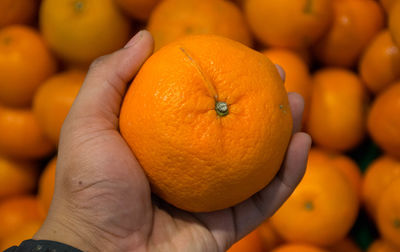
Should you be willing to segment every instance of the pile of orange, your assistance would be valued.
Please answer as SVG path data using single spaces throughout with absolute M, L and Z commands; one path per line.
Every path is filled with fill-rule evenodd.
M 147 84 L 151 76 L 160 76 L 167 81 L 169 72 L 184 71 L 199 88 L 186 88 L 185 97 L 196 95 L 196 100 L 205 103 L 204 108 L 194 103 L 186 103 L 188 111 L 193 108 L 207 110 L 212 101 L 203 94 L 211 89 L 203 85 L 206 80 L 197 74 L 204 70 L 216 84 L 219 98 L 234 101 L 241 99 L 255 103 L 265 102 L 272 104 L 286 92 L 274 91 L 270 98 L 254 88 L 265 84 L 257 80 L 277 79 L 278 75 L 268 76 L 243 78 L 252 71 L 260 72 L 255 66 L 265 64 L 272 69 L 271 62 L 282 66 L 286 72 L 285 88 L 287 92 L 298 92 L 304 99 L 303 129 L 312 136 L 314 145 L 311 151 L 305 176 L 293 194 L 275 214 L 252 233 L 233 246 L 230 251 L 318 252 L 359 251 L 400 251 L 400 0 L 123 0 L 0 0 L 0 251 L 31 237 L 42 223 L 50 206 L 53 193 L 56 167 L 56 153 L 62 124 L 83 82 L 89 65 L 96 58 L 120 48 L 140 29 L 147 29 L 154 35 L 156 55 L 150 61 L 170 61 L 161 68 L 146 62 L 135 82 L 135 89 L 130 90 L 126 102 L 139 109 L 143 95 L 135 96 L 135 92 L 153 92 Z M 197 211 L 223 208 L 224 204 L 236 204 L 270 181 L 277 171 L 271 169 L 267 178 L 252 185 L 228 188 L 208 205 L 201 205 L 193 193 L 165 196 L 166 200 L 178 206 L 184 201 L 195 202 L 187 209 Z M 225 182 L 220 178 L 235 178 L 235 175 L 215 175 L 212 171 L 228 165 L 238 169 L 244 165 L 235 151 L 250 150 L 258 141 L 234 139 L 238 134 L 231 134 L 231 159 L 226 158 L 217 164 L 208 164 L 210 170 L 204 169 L 202 177 L 215 182 L 216 188 Z M 205 137 L 204 129 L 210 130 L 207 134 L 225 133 L 203 124 L 213 124 L 216 115 L 191 113 L 185 120 L 191 119 L 197 126 L 180 129 L 173 141 L 183 144 Z M 122 126 L 130 120 L 121 116 L 123 137 L 133 139 L 132 145 L 139 160 L 160 159 L 171 150 L 163 148 L 157 158 L 140 149 L 143 139 L 138 135 L 153 134 L 152 130 L 161 130 L 139 125 L 129 131 Z M 256 180 L 255 171 L 264 171 L 262 166 L 273 149 L 267 142 L 259 148 L 265 148 L 266 155 L 253 152 L 251 165 L 237 177 L 248 176 L 249 180 Z M 193 39 L 185 40 L 185 36 L 211 34 L 234 40 L 237 50 L 219 45 L 219 38 L 207 44 Z M 269 131 L 275 124 L 268 125 L 261 114 L 249 117 L 246 127 L 256 127 L 260 133 L 253 140 Z M 201 160 L 222 154 L 206 150 L 219 142 L 205 141 L 206 145 L 191 145 L 191 153 L 199 153 Z M 229 56 L 245 51 L 253 56 L 247 59 L 249 69 L 238 69 L 239 62 Z M 250 100 L 236 95 L 245 87 L 244 82 L 263 98 Z M 171 179 L 171 184 L 152 188 L 161 194 L 166 190 L 185 191 Z M 287 146 L 287 134 L 275 135 L 282 153 Z M 218 119 L 231 128 L 237 127 L 227 117 Z M 152 182 L 164 177 L 156 170 L 150 176 Z M 163 115 L 155 113 L 153 118 L 145 117 L 147 125 Z M 201 51 L 206 47 L 215 47 L 210 55 Z M 232 106 L 232 113 L 245 113 L 239 107 Z M 219 71 L 231 73 L 220 78 Z M 282 156 L 273 164 L 278 168 Z M 362 233 L 369 233 L 368 238 L 361 238 Z M 139 117 L 140 111 L 129 111 Z M 203 189 L 202 194 L 207 195 L 211 192 Z M 183 38 L 178 45 L 173 42 Z M 154 101 L 155 106 L 164 106 Z M 284 129 L 271 130 L 276 133 Z M 175 120 L 169 117 L 162 120 Z

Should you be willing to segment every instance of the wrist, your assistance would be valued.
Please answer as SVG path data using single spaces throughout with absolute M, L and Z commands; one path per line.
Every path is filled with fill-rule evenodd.
M 55 219 L 49 212 L 49 214 L 39 231 L 34 235 L 33 240 L 43 240 L 54 241 L 62 243 L 73 247 L 83 251 L 105 251 L 99 248 L 105 245 L 99 240 L 99 236 L 95 233 L 98 233 L 92 228 L 87 226 L 85 223 L 77 221 L 75 218 L 68 215 L 62 214 L 57 214 Z

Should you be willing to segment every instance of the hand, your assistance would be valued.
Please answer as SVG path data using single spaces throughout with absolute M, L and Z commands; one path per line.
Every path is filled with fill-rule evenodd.
M 274 213 L 294 190 L 304 174 L 311 140 L 307 134 L 299 133 L 303 108 L 302 97 L 294 93 L 288 94 L 294 121 L 294 134 L 288 148 L 286 158 L 278 175 L 268 186 L 244 202 L 231 208 L 211 213 L 192 213 L 179 210 L 153 196 L 146 176 L 130 149 L 118 131 L 118 120 L 121 103 L 128 84 L 137 72 L 141 65 L 152 52 L 153 42 L 151 35 L 145 31 L 141 31 L 124 48 L 110 55 L 99 58 L 92 64 L 82 88 L 63 125 L 60 142 L 56 176 L 56 186 L 52 204 L 46 221 L 33 239 L 52 240 L 62 242 L 86 251 L 224 251 Z

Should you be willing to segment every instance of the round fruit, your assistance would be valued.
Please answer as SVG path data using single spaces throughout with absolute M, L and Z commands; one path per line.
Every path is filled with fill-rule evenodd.
M 378 204 L 377 215 L 377 225 L 380 232 L 383 238 L 389 242 L 400 248 L 400 185 L 400 178 L 398 178 L 388 186 L 383 193 L 381 198 Z
M 44 220 L 44 215 L 40 208 L 37 200 L 32 196 L 20 196 L 18 197 L 9 198 L 0 202 L 0 227 L 1 225 L 0 234 L 0 240 L 6 238 L 9 234 L 25 227 L 25 224 L 31 221 L 36 221 L 40 222 Z
M 145 21 L 148 19 L 152 11 L 160 1 L 161 0 L 116 0 L 116 2 L 129 16 Z
M 344 238 L 350 230 L 354 223 L 358 212 L 358 201 L 357 196 L 348 180 L 336 167 L 334 163 L 323 157 L 313 150 L 310 151 L 307 169 L 304 177 L 294 192 L 278 211 L 271 218 L 272 223 L 279 234 L 287 241 L 294 242 L 308 243 L 323 246 L 327 246 L 335 244 Z
M 273 250 L 270 252 L 329 252 L 325 250 L 311 245 L 301 244 L 294 244 L 296 243 L 290 244 L 284 245 Z
M 273 178 L 279 169 L 292 133 L 292 119 L 287 94 L 282 81 L 274 64 L 263 55 L 235 41 L 213 35 L 189 36 L 167 46 L 151 56 L 138 73 L 126 95 L 122 107 L 120 118 L 121 133 L 135 154 L 148 176 L 154 192 L 176 207 L 195 212 L 212 211 L 232 206 L 246 199 L 267 185 Z
M 243 252 L 247 251 L 256 252 L 264 252 L 262 240 L 257 230 L 255 230 L 234 244 L 231 248 L 226 251 L 229 252 Z
M 374 241 L 370 247 L 368 248 L 367 252 L 397 252 L 398 250 L 391 244 L 384 240 L 380 239 L 375 241 Z
M 314 48 L 314 54 L 317 59 L 324 64 L 332 66 L 351 67 L 356 64 L 360 55 L 369 42 L 384 26 L 384 15 L 382 9 L 376 1 L 372 0 L 333 0 L 334 19 L 333 24 L 328 33 L 318 42 Z
M 103 55 L 110 53 L 122 47 L 129 40 L 131 27 L 130 22 L 119 10 L 113 0 L 43 0 L 40 9 L 40 30 L 52 49 L 63 59 L 69 62 L 83 65 L 88 64 L 96 58 Z
M 362 182 L 362 176 L 361 171 L 356 162 L 351 159 L 345 155 L 335 152 L 329 151 L 325 151 L 321 149 L 314 149 L 314 155 L 319 155 L 319 158 L 323 158 L 326 159 L 326 162 L 332 163 L 346 178 L 349 182 L 353 188 L 355 193 L 357 194 L 359 199 L 361 198 Z
M 292 48 L 304 48 L 314 44 L 328 29 L 332 19 L 332 6 L 330 0 L 298 0 L 294 1 L 290 0 L 246 0 L 244 4 L 245 13 L 250 26 L 254 33 L 261 42 L 268 46 L 272 46 Z
M 31 163 L 24 162 L 12 160 L 0 155 L 0 199 L 14 195 L 27 193 L 31 191 L 35 188 L 38 172 L 35 166 Z
M 374 141 L 384 150 L 388 153 L 400 159 L 400 115 L 400 104 L 399 100 L 400 94 L 400 82 L 393 84 L 378 96 L 374 101 L 368 116 L 368 130 Z
M 295 92 L 301 94 L 305 102 L 305 107 L 303 115 L 303 123 L 308 116 L 311 97 L 312 89 L 312 85 L 311 76 L 307 65 L 297 54 L 292 52 L 288 50 L 283 49 L 273 48 L 273 49 L 264 50 L 263 54 L 267 56 L 272 62 L 281 66 L 282 66 L 286 74 L 285 85 L 287 92 Z
M 365 173 L 363 182 L 362 191 L 362 197 L 366 207 L 371 216 L 375 217 L 378 203 L 381 198 L 384 191 L 396 178 L 400 178 L 400 161 L 397 160 L 389 156 L 385 155 L 373 161 L 368 167 Z
M 45 212 L 47 213 L 50 207 L 52 201 L 55 185 L 56 168 L 57 158 L 55 157 L 48 163 L 40 177 L 38 188 L 38 199 Z
M 14 24 L 28 24 L 32 22 L 36 14 L 38 2 L 37 0 L 0 0 L 0 28 Z
M 397 46 L 400 46 L 400 1 L 397 1 L 397 2 L 393 4 L 392 8 L 389 13 L 389 29 Z
M 50 52 L 39 34 L 31 28 L 23 26 L 16 25 L 10 26 L 0 30 L 0 103 L 4 105 L 15 106 L 30 106 L 35 91 L 42 82 L 56 71 L 56 63 Z
M 163 0 L 154 10 L 150 17 L 148 25 L 148 29 L 152 34 L 154 38 L 156 51 L 167 44 L 187 35 L 212 34 L 226 37 L 237 41 L 249 46 L 252 45 L 252 39 L 244 18 L 241 13 L 240 9 L 233 3 L 225 0 Z
M 388 29 L 378 33 L 371 43 L 366 49 L 360 61 L 359 73 L 370 91 L 376 94 L 380 92 L 395 81 L 400 78 L 400 50 L 394 43 Z
M 59 138 L 62 125 L 76 97 L 85 78 L 85 74 L 86 73 L 74 70 L 70 70 L 70 71 L 57 74 L 50 78 L 40 86 L 34 97 L 33 106 L 33 111 L 38 121 L 46 136 L 56 145 L 58 145 Z
M 308 130 L 314 142 L 321 146 L 332 150 L 341 151 L 345 151 L 353 148 L 361 142 L 365 134 L 365 128 L 367 97 L 366 91 L 361 81 L 355 73 L 344 69 L 327 68 L 317 71 L 313 78 L 313 89 L 310 112 L 308 120 Z
M 9 248 L 13 246 L 17 246 L 22 242 L 29 239 L 33 239 L 32 238 L 42 225 L 42 221 L 31 221 L 23 224 L 20 228 L 9 234 L 4 238 L 0 240 L 0 251 L 4 251 Z
M 54 145 L 46 138 L 35 117 L 32 111 L 28 109 L 13 109 L 0 106 L 0 152 L 7 156 L 22 159 L 35 159 L 42 158 L 50 154 L 54 149 Z

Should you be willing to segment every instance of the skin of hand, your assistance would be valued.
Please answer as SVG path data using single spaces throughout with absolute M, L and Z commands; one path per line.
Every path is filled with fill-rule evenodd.
M 294 132 L 282 167 L 275 179 L 265 188 L 247 200 L 231 208 L 209 213 L 190 213 L 175 208 L 151 194 L 150 186 L 144 172 L 118 130 L 118 119 L 122 100 L 128 85 L 143 63 L 153 52 L 153 39 L 148 31 L 141 31 L 131 39 L 123 49 L 97 59 L 91 66 L 84 83 L 63 125 L 59 146 L 55 191 L 51 207 L 44 223 L 33 239 L 58 241 L 86 251 L 217 251 L 224 251 L 272 215 L 290 195 L 298 184 L 304 174 L 311 142 L 309 135 L 299 132 L 304 104 L 300 94 L 288 93 L 294 122 Z M 282 77 L 284 72 L 278 67 Z

